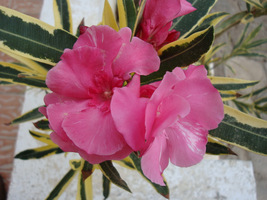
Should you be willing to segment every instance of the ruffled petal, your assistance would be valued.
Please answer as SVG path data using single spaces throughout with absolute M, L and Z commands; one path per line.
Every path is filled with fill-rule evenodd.
M 147 43 L 136 37 L 133 37 L 131 43 L 130 40 L 124 42 L 118 54 L 118 55 L 114 61 L 112 66 L 113 68 L 114 75 L 121 77 L 125 80 L 128 80 L 130 77 L 130 73 L 134 72 L 138 74 L 139 75 L 147 75 L 158 70 L 159 69 L 160 61 L 159 57 L 158 57 L 157 53 L 151 44 Z
M 173 88 L 180 79 L 185 78 L 184 72 L 180 74 L 180 77 L 173 74 L 174 73 L 167 72 L 164 77 L 157 89 L 155 91 L 150 99 L 146 109 L 146 115 L 145 120 L 147 132 L 146 130 L 146 136 L 147 140 L 150 136 L 151 138 L 152 129 L 154 122 L 155 121 L 158 114 L 158 108 L 160 105 L 163 99 L 164 99 L 170 95 L 173 94 Z M 176 115 L 176 118 L 179 114 L 181 115 L 185 115 L 188 110 L 187 106 L 183 107 L 185 108 L 182 108 L 181 113 L 178 108 L 174 110 L 179 111 Z M 183 99 L 181 98 L 176 95 L 172 97 L 174 97 L 178 99 Z M 166 98 L 166 104 L 167 102 L 168 101 L 173 101 L 169 97 L 168 100 Z M 177 105 L 181 105 L 183 104 L 178 104 L 179 102 L 176 103 Z M 172 102 L 175 104 L 175 100 Z M 179 106 L 176 107 L 179 108 L 181 107 Z M 185 105 L 187 105 L 186 102 Z
M 115 88 L 111 103 L 111 112 L 116 126 L 118 130 L 123 136 L 129 146 L 135 151 L 142 149 L 145 143 L 145 122 L 144 124 L 145 116 L 145 108 L 147 104 L 148 98 L 140 98 L 140 77 L 137 75 L 135 75 L 130 83 L 126 87 L 120 88 Z
M 132 151 L 132 149 L 130 147 L 126 146 L 125 145 L 122 149 L 115 153 L 111 155 L 103 155 L 89 154 L 84 151 L 80 149 L 78 151 L 81 156 L 82 157 L 90 163 L 93 164 L 98 164 L 105 161 L 110 160 L 121 160 L 128 156 Z
M 116 128 L 110 112 L 103 112 L 95 107 L 90 107 L 85 110 L 68 115 L 63 121 L 62 126 L 68 137 L 72 140 L 75 145 L 84 151 L 89 154 L 106 155 L 111 155 L 121 150 L 127 144 Z
M 170 159 L 173 164 L 182 167 L 188 167 L 194 165 L 198 163 L 202 160 L 206 150 L 207 139 L 208 131 L 200 125 L 193 123 L 189 121 L 182 120 L 178 120 L 175 124 L 166 129 L 166 134 L 168 139 L 167 143 L 169 150 Z
M 85 46 L 95 47 L 105 51 L 106 56 L 105 59 L 106 65 L 110 65 L 112 61 L 117 55 L 121 47 L 122 43 L 122 39 L 120 35 L 115 30 L 108 26 L 92 26 L 87 28 L 85 32 L 79 37 L 77 41 L 74 45 L 73 48 L 74 49 Z
M 162 134 L 154 139 L 154 140 L 151 144 L 148 149 L 142 157 L 141 161 L 141 165 L 143 172 L 147 178 L 148 178 L 153 182 L 158 184 L 164 186 L 165 184 L 163 180 L 162 174 L 168 165 L 169 159 L 169 152 L 167 147 L 166 138 L 164 134 Z
M 202 126 L 208 130 L 216 128 L 223 118 L 224 114 L 223 103 L 219 93 L 213 86 L 207 76 L 203 76 L 204 72 L 206 72 L 204 66 L 195 66 L 190 68 L 191 70 L 195 69 L 195 71 L 189 71 L 190 76 L 189 76 L 184 80 L 180 82 L 175 87 L 174 91 L 187 100 L 190 104 L 191 109 L 190 113 L 185 118 L 195 123 L 201 124 Z
M 95 88 L 95 73 L 100 74 L 99 73 L 104 71 L 104 56 L 102 52 L 98 49 L 90 47 L 81 47 L 74 50 L 65 50 L 61 58 L 62 60 L 53 68 L 48 72 L 46 82 L 47 85 L 52 91 L 62 95 L 70 97 L 83 98 L 90 98 L 89 89 L 91 88 Z
M 72 113 L 78 112 L 83 110 L 87 108 L 89 103 L 89 100 L 77 100 L 65 101 L 61 102 L 61 100 L 59 96 L 58 97 L 59 101 L 57 103 L 49 104 L 46 109 L 47 115 L 49 122 L 50 128 L 60 137 L 64 140 L 66 141 L 70 141 L 64 130 L 62 128 L 62 123 L 65 118 Z M 49 97 L 54 98 L 56 98 L 56 95 L 50 94 Z

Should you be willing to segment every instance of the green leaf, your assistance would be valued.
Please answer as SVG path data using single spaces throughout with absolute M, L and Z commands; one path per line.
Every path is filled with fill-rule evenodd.
M 162 78 L 167 71 L 172 71 L 176 66 L 180 67 L 187 66 L 199 60 L 202 55 L 207 52 L 212 44 L 213 40 L 213 30 L 214 32 L 213 26 L 203 31 L 192 34 L 191 36 L 185 39 L 178 40 L 174 42 L 168 44 L 163 47 L 158 51 L 161 61 L 160 69 L 158 71 L 151 74 L 147 76 L 142 76 L 142 82 L 148 82 L 155 79 Z
M 248 44 L 246 44 L 246 48 L 248 49 L 257 47 L 263 44 L 267 43 L 267 39 L 259 39 L 261 40 L 257 40 L 252 42 Z
M 14 124 L 21 123 L 37 119 L 43 117 L 43 115 L 37 110 L 41 107 L 43 107 L 41 106 L 39 107 L 38 107 L 32 110 L 27 112 L 15 119 L 11 122 L 10 123 L 10 124 Z
M 35 139 L 39 141 L 47 144 L 52 146 L 56 146 L 57 148 L 57 145 L 50 139 L 50 135 L 43 133 L 38 132 L 36 131 L 30 130 L 29 132 L 31 136 Z
M 238 90 L 245 89 L 252 86 L 256 85 L 259 81 L 251 81 L 239 79 L 224 77 L 209 77 L 210 80 L 214 87 L 218 90 L 223 91 Z
M 244 1 L 253 6 L 257 8 L 262 9 L 264 8 L 261 3 L 257 0 L 244 0 Z
M 242 19 L 247 13 L 246 11 L 242 12 L 241 12 L 234 15 L 225 20 L 217 26 L 215 31 L 216 37 L 218 36 L 233 26 L 239 23 Z
M 254 15 L 252 13 L 248 13 L 241 19 L 241 23 L 246 24 L 252 22 L 254 19 Z
M 72 17 L 70 4 L 69 0 L 53 0 L 53 5 L 55 21 L 55 25 L 58 29 L 59 28 L 63 29 L 71 33 L 73 32 Z
M 267 103 L 267 97 L 263 97 L 263 98 L 258 99 L 253 103 L 258 104 Z
M 143 1 L 139 1 L 141 2 L 140 5 L 137 10 L 137 14 L 135 22 L 134 28 L 132 32 L 132 36 L 134 36 L 136 32 L 138 27 L 143 15 L 143 13 L 145 6 L 147 0 L 141 0 Z
M 216 155 L 236 155 L 231 149 L 219 142 L 213 139 L 211 139 L 210 137 L 208 138 L 209 140 L 206 146 L 206 152 L 207 154 Z
M 33 78 L 28 78 L 27 76 L 23 75 L 27 69 L 15 64 L 7 63 L 0 62 L 0 80 L 14 84 L 26 85 L 34 87 L 38 87 L 41 88 L 46 89 L 47 87 L 44 80 L 41 80 Z M 19 69 L 21 70 L 18 70 Z
M 64 49 L 67 48 L 72 48 L 73 44 L 76 42 L 77 38 L 66 31 L 61 29 L 57 29 L 39 20 L 10 9 L 4 7 L 0 7 L 0 47 L 15 54 L 37 61 L 48 64 L 53 65 L 59 61 Z
M 240 47 L 243 42 L 247 32 L 249 26 L 249 22 L 248 25 L 247 23 L 240 37 L 238 42 L 234 45 L 234 49 L 236 49 Z
M 134 0 L 118 0 L 118 4 L 120 1 L 123 5 L 123 8 L 125 13 L 126 23 L 125 22 L 123 23 L 120 22 L 120 28 L 128 26 L 133 32 L 137 16 L 137 11 L 135 5 Z
M 216 13 L 212 13 L 205 16 L 201 19 L 192 31 L 186 33 L 185 37 L 192 34 L 196 32 L 202 31 L 208 28 L 208 27 L 215 26 L 225 17 L 230 14 L 223 12 L 214 12 Z
M 108 179 L 114 184 L 129 192 L 131 192 L 131 191 L 128 186 L 126 182 L 121 178 L 117 170 L 113 165 L 111 161 L 107 161 L 100 163 L 99 166 L 102 172 L 107 178 Z
M 267 121 L 253 117 L 244 113 L 234 109 L 228 106 L 224 106 L 225 116 L 222 122 L 220 123 L 218 128 L 210 131 L 210 135 L 215 138 L 219 140 L 239 147 L 263 155 L 267 155 Z
M 118 26 L 112 9 L 110 5 L 108 0 L 105 0 L 103 13 L 102 22 L 103 25 L 107 25 L 114 29 L 114 30 L 119 31 L 119 27 Z
M 137 157 L 134 153 L 131 153 L 130 155 L 130 159 L 131 158 L 136 169 L 142 176 L 144 178 L 150 183 L 159 194 L 168 199 L 169 199 L 169 189 L 167 183 L 164 178 L 164 184 L 165 182 L 166 186 L 162 186 L 152 182 L 144 175 L 141 167 L 141 159 Z
M 194 29 L 199 21 L 203 19 L 201 18 L 207 15 L 207 14 L 215 4 L 217 0 L 188 0 L 188 2 L 192 3 L 192 6 L 197 10 L 193 12 L 183 16 L 177 18 L 173 20 L 172 30 L 173 29 L 174 29 L 180 32 L 180 37 L 184 37 L 184 35 Z
M 77 191 L 77 195 L 76 200 L 87 200 L 86 193 L 85 185 L 84 182 L 82 173 L 79 173 L 78 184 Z
M 238 53 L 233 56 L 237 56 L 252 57 L 258 57 L 267 58 L 267 56 L 259 53 Z
M 252 92 L 242 96 L 239 98 L 247 98 L 258 95 L 262 93 L 266 90 L 267 90 L 267 87 L 262 87 L 264 88 L 261 88 L 255 91 L 252 91 Z
M 34 125 L 37 129 L 44 130 L 50 130 L 49 123 L 50 122 L 46 119 L 42 119 L 44 120 L 40 120 L 34 123 Z
M 14 157 L 23 160 L 34 159 L 38 159 L 46 157 L 51 155 L 63 153 L 63 151 L 58 147 L 54 145 L 49 145 L 41 147 L 26 150 L 19 153 Z
M 77 171 L 72 169 L 70 169 L 66 174 L 56 186 L 51 192 L 47 198 L 46 196 L 46 200 L 54 200 L 59 198 L 60 196 L 70 183 L 74 177 L 74 175 L 75 175 Z
M 109 179 L 105 178 L 107 177 L 103 175 L 102 179 L 103 181 L 103 195 L 105 200 L 107 199 L 110 193 L 111 181 L 110 183 Z
M 261 24 L 258 26 L 253 30 L 251 32 L 246 38 L 244 42 L 245 43 L 247 43 L 256 37 L 260 31 L 262 27 L 262 24 Z

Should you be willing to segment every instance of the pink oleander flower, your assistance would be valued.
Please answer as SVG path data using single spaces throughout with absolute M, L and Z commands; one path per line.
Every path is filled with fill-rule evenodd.
M 156 50 L 167 44 L 176 40 L 179 38 L 180 33 L 175 30 L 170 30 L 172 25 L 172 21 L 176 18 L 190 13 L 196 10 L 190 3 L 185 0 L 147 0 L 146 4 L 144 9 L 143 16 L 137 35 L 139 37 L 143 40 L 152 44 Z
M 149 44 L 136 37 L 131 38 L 131 30 L 125 27 L 118 32 L 107 26 L 94 26 L 85 29 L 74 45 L 72 50 L 66 49 L 61 57 L 61 61 L 47 73 L 46 85 L 51 89 L 52 93 L 46 95 L 44 99 L 46 106 L 39 110 L 48 118 L 50 126 L 53 131 L 50 138 L 64 151 L 69 152 L 78 152 L 84 159 L 93 164 L 99 163 L 108 160 L 119 160 L 124 158 L 130 154 L 133 150 L 127 143 L 124 138 L 115 126 L 113 118 L 111 114 L 113 109 L 110 105 L 113 100 L 113 95 L 116 94 L 116 88 L 121 88 L 126 83 L 132 84 L 130 73 L 135 73 L 133 79 L 138 80 L 139 75 L 147 75 L 158 70 L 160 61 L 154 48 Z M 140 86 L 140 82 L 135 81 L 132 83 Z
M 142 169 L 145 175 L 152 181 L 161 185 L 164 185 L 162 174 L 166 167 L 168 166 L 169 160 L 175 165 L 182 167 L 188 167 L 197 164 L 203 159 L 206 149 L 208 131 L 216 128 L 224 116 L 223 104 L 219 93 L 213 86 L 207 76 L 207 72 L 203 66 L 195 66 L 191 65 L 186 71 L 176 67 L 172 72 L 167 72 L 162 81 L 153 84 L 140 87 L 138 84 L 128 85 L 132 89 L 121 88 L 115 89 L 118 91 L 114 97 L 116 103 L 119 98 L 121 102 L 128 101 L 133 98 L 142 100 L 142 103 L 131 104 L 131 109 L 142 110 L 143 114 L 138 112 L 139 119 L 145 121 L 140 127 L 136 130 L 145 132 L 145 137 L 146 143 L 142 145 L 139 150 L 142 156 L 141 161 Z M 115 120 L 116 127 L 120 127 L 121 131 L 125 138 L 129 138 L 127 143 L 131 146 L 136 146 L 134 141 L 130 142 L 134 129 L 132 126 L 127 124 L 128 130 L 122 121 Z M 114 119 L 118 119 L 119 115 L 123 115 L 126 121 L 133 121 L 134 118 L 137 125 L 137 117 L 124 111 L 128 106 L 124 104 L 116 105 L 116 109 L 120 113 L 113 113 Z M 131 92 L 131 96 L 127 93 Z

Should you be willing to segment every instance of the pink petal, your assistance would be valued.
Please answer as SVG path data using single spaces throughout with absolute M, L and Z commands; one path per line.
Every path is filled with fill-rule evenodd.
M 124 80 L 128 80 L 130 77 L 130 73 L 134 72 L 138 74 L 139 75 L 147 75 L 159 69 L 160 61 L 156 51 L 155 50 L 152 45 L 149 44 L 136 37 L 134 37 L 131 42 L 129 41 L 124 41 L 124 43 L 121 48 L 118 54 L 118 55 L 114 61 L 112 67 L 113 67 L 114 75 L 116 75 L 120 77 L 123 77 Z
M 92 26 L 88 28 L 87 28 L 85 32 L 80 36 L 75 44 L 74 43 L 73 49 L 84 46 L 95 47 L 96 47 L 102 50 L 106 53 L 106 56 L 105 61 L 108 66 L 111 62 L 117 55 L 122 44 L 122 39 L 120 35 L 114 30 L 111 27 L 107 26 Z
M 146 109 L 146 117 L 145 121 L 147 130 L 146 134 L 148 139 L 150 136 L 151 138 L 152 128 L 156 119 L 158 108 L 163 99 L 164 99 L 173 93 L 173 88 L 179 79 L 184 77 L 178 77 L 173 74 L 174 73 L 167 72 L 164 77 L 157 89 L 155 91 L 150 99 Z M 176 118 L 179 114 L 182 115 L 186 114 L 188 111 L 188 104 L 184 103 L 186 106 L 183 107 L 182 103 L 178 105 L 177 101 L 177 109 L 175 109 L 176 116 Z M 172 97 L 174 97 L 178 99 L 183 99 L 181 98 L 176 95 Z M 178 106 L 182 105 L 183 109 L 182 107 L 181 113 L 179 110 L 181 106 Z M 172 101 L 170 97 L 168 101 Z M 175 105 L 175 100 L 173 102 Z M 180 74 L 183 75 L 185 78 L 184 74 Z M 167 104 L 167 100 L 166 98 L 166 102 Z M 178 112 L 177 114 L 176 112 L 177 110 Z M 175 116 L 175 113 L 174 115 L 171 116 Z M 181 101 L 184 102 L 184 100 Z
M 167 142 L 169 150 L 170 159 L 173 164 L 182 167 L 188 167 L 194 165 L 198 163 L 202 160 L 206 150 L 207 139 L 208 131 L 201 126 L 195 123 L 188 121 L 179 120 L 170 127 L 166 129 L 167 138 L 168 138 Z
M 181 2 L 181 9 L 179 13 L 178 14 L 177 16 L 176 14 L 176 18 L 190 13 L 196 10 L 196 8 L 192 7 L 192 4 L 186 0 L 180 0 Z
M 65 132 L 62 128 L 62 124 L 64 119 L 69 115 L 74 112 L 78 112 L 82 110 L 86 109 L 89 102 L 89 100 L 71 100 L 73 101 L 57 102 L 59 103 L 49 104 L 46 109 L 50 127 L 59 137 L 61 137 L 63 140 L 71 142 L 70 141 Z M 54 98 L 53 95 L 49 95 L 49 96 Z
M 166 168 L 167 167 L 169 162 L 169 158 L 168 154 L 169 154 L 166 141 L 166 138 L 164 134 L 161 135 L 156 137 L 153 142 L 145 153 L 142 157 L 141 161 L 141 165 L 143 172 L 147 178 L 148 178 L 153 182 L 163 186 L 166 184 L 163 181 L 162 173 Z
M 123 149 L 122 149 L 115 153 L 111 155 L 103 155 L 89 154 L 84 151 L 80 149 L 79 152 L 79 153 L 81 156 L 82 157 L 90 163 L 93 164 L 98 164 L 105 161 L 110 160 L 121 160 L 127 157 L 132 151 L 132 149 L 127 146 L 124 146 Z
M 147 104 L 148 99 L 144 98 L 140 98 L 140 77 L 136 74 L 131 81 L 126 87 L 120 88 L 115 88 L 111 103 L 111 112 L 116 126 L 118 130 L 123 136 L 129 146 L 135 151 L 137 151 L 143 148 L 145 141 L 144 135 L 145 133 L 145 122 L 144 124 L 145 116 L 145 108 Z
M 73 144 L 73 142 L 67 139 L 67 140 L 59 136 L 57 133 L 53 132 L 50 135 L 51 140 L 61 148 L 59 149 L 61 149 L 66 152 L 78 152 L 79 149 Z
M 94 88 L 95 82 L 94 75 L 97 71 L 99 73 L 104 70 L 104 66 L 103 55 L 99 49 L 88 47 L 81 47 L 75 50 L 65 50 L 61 58 L 62 60 L 53 68 L 48 72 L 46 82 L 47 86 L 53 91 L 59 94 L 66 96 L 80 98 L 86 98 L 90 97 L 88 91 L 89 87 Z
M 176 121 L 186 116 L 190 111 L 190 104 L 182 97 L 175 94 L 173 94 L 166 97 L 161 101 L 161 102 L 157 109 L 157 115 L 153 124 L 153 128 L 152 130 L 153 136 L 158 136 L 156 135 L 162 134 L 163 130 L 170 126 L 172 124 Z M 151 133 L 146 135 L 148 141 L 150 136 L 151 138 Z
M 123 149 L 126 144 L 123 138 L 117 130 L 114 123 L 110 112 L 106 111 L 102 111 L 95 107 L 90 107 L 85 110 L 81 111 L 77 111 L 76 113 L 72 113 L 65 118 L 62 124 L 62 126 L 70 140 L 72 140 L 75 145 L 84 151 L 88 154 L 94 154 L 106 156 L 107 155 L 111 155 Z
M 200 124 L 205 128 L 209 130 L 216 128 L 223 118 L 224 116 L 223 104 L 219 93 L 213 86 L 208 78 L 203 76 L 203 71 L 205 71 L 204 66 L 200 67 L 195 67 L 196 71 L 195 71 L 186 79 L 180 82 L 175 87 L 174 91 L 178 93 L 187 100 L 190 104 L 191 109 L 189 114 L 185 117 L 190 121 Z

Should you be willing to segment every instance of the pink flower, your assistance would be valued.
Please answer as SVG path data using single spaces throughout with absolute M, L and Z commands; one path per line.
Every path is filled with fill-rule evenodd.
M 204 66 L 195 66 L 191 65 L 186 71 L 179 68 L 174 69 L 173 72 L 167 72 L 162 81 L 148 86 L 141 87 L 141 94 L 145 97 L 141 97 L 139 88 L 136 86 L 135 93 L 132 89 L 132 94 L 136 98 L 140 97 L 140 100 L 152 94 L 150 98 L 145 102 L 139 106 L 134 104 L 135 109 L 143 110 L 145 105 L 145 110 L 143 114 L 139 113 L 140 119 L 146 121 L 137 131 L 145 131 L 145 138 L 146 142 L 139 150 L 142 156 L 141 163 L 144 174 L 152 181 L 161 185 L 164 185 L 162 174 L 165 168 L 168 166 L 169 160 L 175 165 L 182 167 L 188 167 L 198 163 L 203 159 L 206 149 L 208 130 L 215 129 L 224 117 L 223 104 L 219 93 L 212 85 L 207 77 L 207 73 Z M 122 99 L 126 102 L 130 98 L 125 88 L 117 88 L 118 91 L 114 97 Z M 129 125 L 127 130 L 121 131 L 124 136 L 130 138 L 133 131 Z M 133 118 L 132 114 L 124 113 L 124 117 L 129 121 Z M 126 109 L 126 105 L 122 104 L 116 108 L 122 112 Z M 117 127 L 124 127 L 123 123 L 116 120 L 115 123 Z M 128 144 L 134 146 L 133 142 Z M 124 89 L 124 92 L 119 91 Z
M 46 95 L 44 100 L 46 107 L 39 110 L 48 118 L 52 130 L 51 139 L 63 150 L 69 152 L 78 152 L 85 159 L 93 164 L 102 162 L 106 160 L 117 160 L 125 158 L 132 150 L 114 124 L 114 120 L 111 114 L 112 110 L 111 104 L 116 93 L 116 88 L 121 88 L 126 81 L 131 85 L 135 85 L 140 86 L 139 75 L 146 75 L 158 70 L 160 62 L 156 52 L 151 45 L 135 37 L 130 42 L 131 36 L 131 32 L 129 28 L 124 28 L 117 32 L 107 26 L 95 26 L 87 28 L 74 45 L 72 50 L 66 49 L 63 54 L 60 61 L 53 69 L 48 72 L 46 84 L 54 92 Z M 131 83 L 131 73 L 136 73 L 133 79 L 138 80 Z
M 190 3 L 185 0 L 147 0 L 144 10 L 143 14 L 143 18 L 140 25 L 140 29 L 138 30 L 137 35 L 139 37 L 143 40 L 148 42 L 152 44 L 155 48 L 157 50 L 163 46 L 178 39 L 180 34 L 180 33 L 175 30 L 169 31 L 172 25 L 172 21 L 176 18 L 190 13 L 195 10 Z

